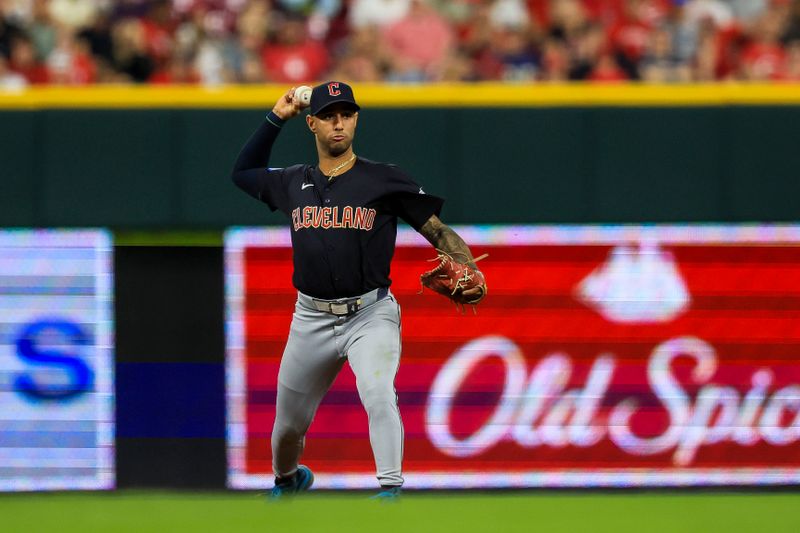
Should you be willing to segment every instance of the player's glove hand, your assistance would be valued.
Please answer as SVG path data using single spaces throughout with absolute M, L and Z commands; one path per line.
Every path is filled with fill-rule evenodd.
M 439 262 L 436 267 L 420 275 L 421 285 L 445 296 L 461 307 L 465 304 L 475 305 L 483 299 L 487 292 L 487 288 L 484 276 L 482 272 L 465 264 L 457 262 L 453 257 L 445 252 L 438 250 L 439 254 L 437 258 L 430 260 Z M 484 255 L 474 260 L 476 262 L 486 257 Z

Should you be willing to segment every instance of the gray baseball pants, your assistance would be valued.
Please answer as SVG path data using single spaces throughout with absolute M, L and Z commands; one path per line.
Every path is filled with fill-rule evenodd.
M 277 477 L 291 476 L 296 470 L 304 447 L 305 435 L 320 403 L 346 360 L 354 372 L 360 399 L 368 414 L 370 441 L 375 461 L 378 481 L 383 485 L 402 485 L 401 465 L 403 449 L 403 431 L 394 383 L 400 360 L 400 308 L 392 294 L 374 302 L 377 290 L 362 296 L 365 305 L 350 316 L 339 316 L 317 309 L 323 303 L 299 292 L 287 343 L 279 369 L 275 420 L 272 436 L 273 471 Z

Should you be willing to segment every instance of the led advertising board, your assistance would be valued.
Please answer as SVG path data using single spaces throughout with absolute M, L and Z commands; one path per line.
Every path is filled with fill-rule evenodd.
M 607 226 L 457 227 L 475 254 L 490 254 L 481 264 L 490 292 L 477 308 L 461 314 L 446 299 L 429 292 L 420 294 L 419 275 L 431 265 L 432 247 L 411 230 L 401 230 L 392 269 L 393 289 L 403 311 L 403 356 L 396 384 L 405 431 L 404 472 L 407 488 L 653 486 L 800 483 L 800 226 L 688 226 Z M 238 229 L 226 234 L 228 326 L 227 353 L 229 484 L 239 489 L 272 486 L 270 435 L 273 420 L 277 374 L 296 295 L 291 286 L 292 256 L 287 229 Z M 376 486 L 366 418 L 350 370 L 345 366 L 320 408 L 308 434 L 303 462 L 314 469 L 319 488 L 371 488 Z
M 86 489 L 106 489 L 114 486 L 113 302 L 112 247 L 110 234 L 104 231 L 84 230 L 0 230 L 0 491 L 16 491 Z

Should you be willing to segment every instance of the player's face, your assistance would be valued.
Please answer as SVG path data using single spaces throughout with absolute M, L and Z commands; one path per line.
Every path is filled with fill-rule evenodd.
M 359 114 L 349 106 L 345 105 L 332 105 L 316 116 L 308 116 L 308 126 L 316 136 L 318 147 L 331 156 L 336 157 L 346 152 L 352 144 Z

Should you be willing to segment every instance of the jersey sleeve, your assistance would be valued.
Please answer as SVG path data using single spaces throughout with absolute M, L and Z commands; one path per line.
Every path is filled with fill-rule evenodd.
M 272 147 L 285 122 L 270 111 L 266 119 L 252 135 L 240 152 L 236 160 L 231 176 L 234 183 L 241 189 L 251 196 L 267 204 L 272 211 L 278 210 L 288 212 L 287 182 L 288 178 L 284 169 L 267 168 Z
M 444 200 L 439 197 L 425 193 L 422 187 L 397 167 L 390 166 L 387 181 L 386 179 L 387 192 L 382 199 L 382 205 L 388 212 L 402 219 L 418 231 L 433 215 L 439 216 Z

